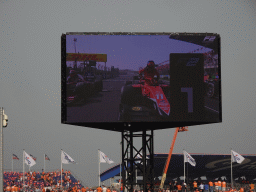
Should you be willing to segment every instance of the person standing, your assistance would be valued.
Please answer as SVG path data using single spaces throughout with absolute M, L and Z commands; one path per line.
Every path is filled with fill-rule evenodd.
M 187 183 L 183 182 L 182 187 L 182 192 L 186 192 L 186 184 Z
M 102 189 L 100 185 L 96 190 L 98 191 L 96 192 L 102 192 Z
M 8 184 L 5 191 L 7 192 L 11 192 L 11 188 L 9 184 Z
M 198 189 L 197 188 L 197 182 L 195 181 L 194 180 L 193 185 L 194 190 Z
M 199 187 L 200 188 L 200 192 L 203 192 L 204 190 L 204 184 L 202 182 Z
M 173 185 L 172 181 L 169 182 L 169 186 L 170 192 L 174 191 L 173 190 Z
M 178 192 L 181 192 L 182 191 L 182 187 L 179 183 L 177 186 Z
M 110 188 L 108 187 L 106 191 L 107 192 L 111 192 Z
M 226 191 L 226 183 L 224 179 L 221 184 L 222 186 L 222 191 L 226 192 L 224 191 Z
M 102 192 L 107 192 L 107 190 L 106 186 L 103 185 Z
M 250 187 L 250 192 L 254 192 L 254 186 L 253 182 L 251 182 Z
M 206 184 L 204 184 L 204 192 L 209 192 L 209 186 L 206 182 Z
M 221 183 L 222 183 L 219 179 L 218 184 L 218 190 L 221 191 Z
M 177 181 L 175 181 L 174 186 L 174 190 L 177 190 Z
M 218 182 L 217 179 L 214 183 L 215 187 L 215 190 L 218 191 L 219 190 L 218 186 Z
M 210 192 L 213 192 L 213 182 L 211 181 L 209 182 Z

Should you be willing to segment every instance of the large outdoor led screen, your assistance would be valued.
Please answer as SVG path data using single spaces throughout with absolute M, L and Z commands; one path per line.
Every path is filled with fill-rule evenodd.
M 222 122 L 221 107 L 221 85 L 220 62 L 220 38 L 218 34 L 194 33 L 196 34 L 180 33 L 67 33 L 61 37 L 62 59 L 62 123 L 118 131 L 128 130 L 137 131 L 178 127 L 214 123 Z

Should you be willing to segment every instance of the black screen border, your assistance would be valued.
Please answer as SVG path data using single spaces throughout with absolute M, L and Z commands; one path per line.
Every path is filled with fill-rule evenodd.
M 139 32 L 135 33 L 129 32 L 67 32 L 66 34 L 62 34 L 61 39 L 61 123 L 64 124 L 100 129 L 119 132 L 128 131 L 136 132 L 143 131 L 155 130 L 173 128 L 179 127 L 201 125 L 207 124 L 222 123 L 222 109 L 221 76 L 221 52 L 220 35 L 216 33 L 170 33 L 159 33 Z M 199 121 L 201 122 L 161 122 L 163 121 L 155 122 L 97 122 L 71 123 L 67 122 L 67 116 L 66 93 L 66 36 L 69 35 L 160 35 L 179 36 L 216 36 L 218 55 L 218 74 L 220 82 L 219 83 L 219 122 L 213 121 L 215 122 L 208 122 L 210 121 L 205 122 Z

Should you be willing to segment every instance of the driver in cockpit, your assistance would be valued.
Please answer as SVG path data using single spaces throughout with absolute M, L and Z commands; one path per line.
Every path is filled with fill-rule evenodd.
M 139 72 L 140 78 L 142 78 L 142 74 L 144 74 L 144 79 L 146 79 L 144 80 L 151 79 L 153 80 L 155 75 L 156 76 L 158 77 L 154 80 L 156 80 L 156 84 L 157 83 L 160 77 L 159 73 L 155 67 L 155 65 L 154 61 L 150 60 L 151 61 L 148 61 L 147 65 L 143 70 L 142 68 Z

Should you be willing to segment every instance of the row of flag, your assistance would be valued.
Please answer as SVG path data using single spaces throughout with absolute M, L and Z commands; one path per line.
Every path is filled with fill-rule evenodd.
M 76 164 L 76 163 L 72 157 L 65 152 L 63 150 L 61 153 L 61 160 L 63 164 Z M 28 165 L 32 166 L 36 164 L 36 158 L 30 154 L 29 154 L 24 151 L 25 163 Z M 100 163 L 106 163 L 110 164 L 115 162 L 114 161 L 107 157 L 104 153 L 100 151 Z M 13 154 L 12 160 L 13 159 L 18 160 L 20 159 L 16 156 L 18 155 Z M 45 160 L 49 160 L 50 162 L 50 158 L 45 154 Z
M 19 160 L 19 159 L 14 153 L 12 159 Z M 49 160 L 50 162 L 50 158 L 46 155 L 45 156 L 45 160 Z M 30 154 L 30 156 L 34 159 L 32 160 L 36 161 L 36 157 L 35 157 Z
M 26 153 L 24 150 L 24 160 L 27 165 L 31 167 L 36 164 L 36 158 L 32 156 L 33 155 Z M 76 163 L 68 154 L 63 151 L 62 151 L 61 155 L 61 159 L 63 164 L 69 164 L 71 163 L 76 164 Z M 13 154 L 12 160 L 13 159 L 18 160 L 20 159 L 16 156 L 18 155 Z M 49 160 L 50 162 L 50 158 L 45 154 L 45 160 Z
M 240 164 L 241 163 L 243 162 L 245 158 L 243 156 L 236 152 L 232 150 L 231 149 L 231 154 L 232 162 L 236 162 Z M 190 154 L 185 151 L 183 151 L 184 157 L 184 162 L 187 162 L 191 164 L 189 165 L 196 166 L 196 164 L 195 160 Z
M 66 152 L 62 151 L 61 155 L 62 163 L 65 164 L 76 164 L 76 163 L 71 156 L 69 156 Z M 231 154 L 232 162 L 242 163 L 245 158 L 243 156 L 236 152 L 232 150 L 231 149 Z M 184 157 L 184 162 L 187 162 L 191 164 L 189 165 L 196 166 L 196 162 L 194 158 L 188 153 L 185 151 L 183 151 Z M 30 155 L 25 152 L 25 163 L 28 165 L 33 166 L 35 163 L 36 165 L 36 158 L 34 157 L 30 154 Z M 111 164 L 115 162 L 109 158 L 101 151 L 99 151 L 100 159 L 100 163 L 106 163 Z M 13 155 L 13 159 L 19 160 L 19 159 L 14 153 Z M 139 154 L 135 157 L 139 159 L 142 158 L 141 154 Z M 49 160 L 50 162 L 50 158 L 46 155 L 45 156 L 45 160 Z

